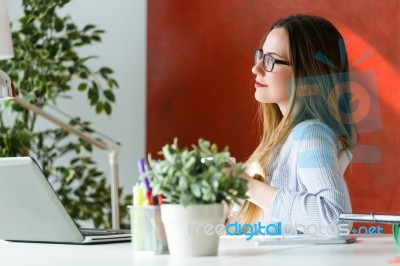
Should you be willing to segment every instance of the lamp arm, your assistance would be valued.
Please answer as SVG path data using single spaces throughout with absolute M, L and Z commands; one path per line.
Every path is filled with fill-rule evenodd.
M 111 148 L 110 148 L 105 144 L 99 141 L 88 136 L 82 132 L 69 125 L 50 114 L 44 111 L 40 108 L 30 103 L 19 97 L 15 97 L 13 100 L 21 106 L 33 112 L 38 115 L 43 117 L 68 132 L 73 134 L 77 136 L 83 140 L 93 145 L 102 150 L 109 151 L 115 150 Z
M 0 100 L 12 99 L 21 106 L 35 113 L 36 114 L 45 118 L 51 122 L 57 125 L 66 131 L 73 134 L 77 136 L 83 140 L 97 147 L 98 148 L 107 152 L 118 150 L 120 144 L 107 136 L 103 135 L 109 140 L 117 144 L 115 148 L 110 148 L 108 145 L 90 137 L 73 127 L 60 120 L 54 116 L 44 111 L 40 108 L 26 101 L 22 97 L 17 97 L 14 85 L 8 74 L 0 69 Z

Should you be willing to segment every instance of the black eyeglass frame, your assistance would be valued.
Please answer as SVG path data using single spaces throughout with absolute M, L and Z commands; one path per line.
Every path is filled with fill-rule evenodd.
M 263 62 L 263 69 L 267 72 L 272 72 L 274 68 L 275 64 L 281 64 L 290 66 L 290 64 L 289 62 L 284 60 L 280 60 L 275 58 L 269 54 L 264 54 L 263 50 L 258 48 L 256 49 L 254 49 L 254 56 L 255 64 L 257 64 L 261 59 Z M 266 59 L 267 55 L 273 61 L 272 65 L 271 70 L 267 70 L 266 63 Z M 256 58 L 256 53 L 259 52 L 261 53 L 261 58 Z

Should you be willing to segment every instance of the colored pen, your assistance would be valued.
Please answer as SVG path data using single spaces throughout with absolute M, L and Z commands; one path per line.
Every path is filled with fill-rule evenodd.
M 162 195 L 152 195 L 152 193 L 151 193 L 146 197 L 151 197 L 152 201 L 152 205 L 161 205 L 162 203 Z M 146 172 L 149 170 L 147 164 L 144 164 L 145 173 Z M 149 186 L 150 191 L 152 191 L 151 187 Z M 147 179 L 146 177 L 145 181 Z
M 161 205 L 162 203 L 162 195 L 161 194 L 157 194 L 158 205 Z
M 133 205 L 136 206 L 141 206 L 143 203 L 143 195 L 142 186 L 141 188 L 139 181 L 133 188 Z
M 151 189 L 149 181 L 147 177 L 145 177 L 144 180 L 145 190 L 145 194 L 147 201 L 148 205 L 152 205 L 152 189 Z M 140 174 L 144 174 L 146 171 L 146 165 L 145 160 L 143 157 L 138 160 L 138 166 L 139 172 Z

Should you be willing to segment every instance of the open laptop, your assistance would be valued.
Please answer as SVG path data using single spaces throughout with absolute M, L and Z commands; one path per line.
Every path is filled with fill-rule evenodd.
M 0 239 L 25 242 L 67 243 L 72 244 L 87 244 L 131 241 L 130 230 L 112 230 L 90 229 L 87 230 L 79 229 L 62 204 L 52 187 L 36 162 L 31 157 L 14 157 L 10 158 L 0 158 Z

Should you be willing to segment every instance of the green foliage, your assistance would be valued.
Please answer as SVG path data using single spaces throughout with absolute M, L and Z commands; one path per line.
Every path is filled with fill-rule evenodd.
M 79 48 L 92 45 L 101 42 L 101 35 L 105 32 L 94 25 L 87 25 L 80 29 L 68 16 L 62 17 L 58 15 L 57 11 L 71 0 L 55 0 L 51 1 L 33 0 L 22 0 L 24 15 L 19 20 L 18 28 L 12 30 L 12 36 L 15 55 L 13 59 L 0 62 L 0 68 L 9 74 L 15 85 L 18 96 L 35 105 L 42 108 L 49 104 L 55 105 L 58 98 L 68 98 L 68 92 L 75 90 L 83 92 L 86 96 L 89 104 L 97 114 L 112 114 L 112 106 L 115 101 L 114 89 L 118 88 L 118 84 L 112 76 L 113 70 L 108 67 L 102 67 L 97 70 L 90 69 L 87 64 L 94 56 L 81 57 L 78 52 Z M 36 126 L 36 115 L 24 109 L 11 100 L 3 105 L 14 114 L 0 112 L 0 156 L 31 156 L 35 158 L 52 184 L 69 213 L 77 220 L 85 220 L 92 219 L 96 227 L 110 227 L 111 219 L 110 187 L 104 174 L 97 169 L 90 156 L 92 149 L 91 145 L 80 140 L 72 141 L 67 132 L 59 129 L 39 130 Z M 89 122 L 74 118 L 69 123 L 90 135 Z M 131 195 L 121 202 L 121 214 L 125 220 L 124 226 L 128 225 L 128 215 L 125 206 L 130 203 Z M 14 117 L 13 125 L 5 125 L 5 116 Z M 67 158 L 70 162 L 66 165 L 60 162 L 60 158 Z
M 238 202 L 239 199 L 246 199 L 247 181 L 239 177 L 245 171 L 245 167 L 241 164 L 234 165 L 228 162 L 230 154 L 227 147 L 224 151 L 218 152 L 217 144 L 210 144 L 208 140 L 199 139 L 197 146 L 193 144 L 191 151 L 187 148 L 179 149 L 176 138 L 173 143 L 165 145 L 160 152 L 164 159 L 153 160 L 149 154 L 149 163 L 151 170 L 143 175 L 149 177 L 154 194 L 163 194 L 163 202 L 174 204 L 181 204 L 185 206 L 192 204 L 203 204 L 220 203 L 224 201 L 228 203 L 232 201 Z

